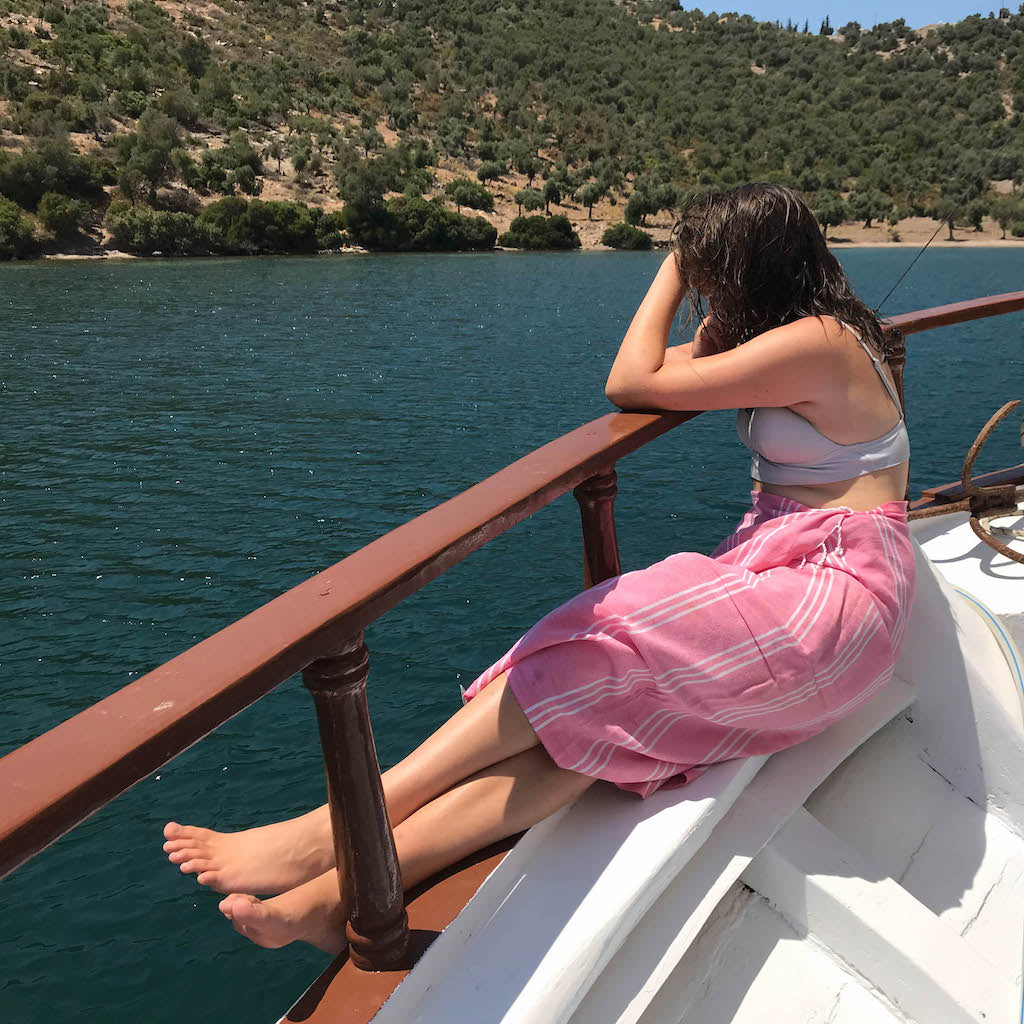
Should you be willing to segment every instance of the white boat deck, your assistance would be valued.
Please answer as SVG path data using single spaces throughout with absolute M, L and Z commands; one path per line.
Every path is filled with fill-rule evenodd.
M 661 791 L 643 803 L 602 783 L 534 829 L 512 850 L 376 1016 L 378 1022 L 638 1024 L 889 1024 L 1017 1024 L 1021 1010 L 1021 945 L 1024 932 L 1024 738 L 1015 647 L 1002 633 L 1024 642 L 1024 569 L 978 542 L 960 513 L 914 524 L 919 545 L 917 597 L 896 679 L 868 705 L 811 740 L 775 755 L 720 764 L 682 790 Z

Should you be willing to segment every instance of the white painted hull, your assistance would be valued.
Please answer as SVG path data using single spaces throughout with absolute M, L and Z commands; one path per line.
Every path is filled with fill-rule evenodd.
M 604 784 L 527 833 L 374 1018 L 380 1023 L 624 1024 L 888 1024 L 1010 1024 L 1021 1019 L 1021 945 L 1024 928 L 1024 730 L 1012 639 L 1024 648 L 1024 570 L 978 542 L 960 513 L 913 524 L 919 564 L 916 602 L 896 679 L 865 708 L 801 745 L 772 756 L 720 764 L 682 790 L 662 791 L 643 803 Z M 992 625 L 977 602 L 993 607 Z M 991 625 L 1012 638 L 1000 643 Z

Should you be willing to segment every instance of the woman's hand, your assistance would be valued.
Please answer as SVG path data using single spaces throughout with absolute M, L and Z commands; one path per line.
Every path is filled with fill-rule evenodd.
M 724 331 L 710 310 L 699 327 L 694 338 L 692 356 L 696 358 L 712 355 L 727 351 L 733 347 L 727 342 Z

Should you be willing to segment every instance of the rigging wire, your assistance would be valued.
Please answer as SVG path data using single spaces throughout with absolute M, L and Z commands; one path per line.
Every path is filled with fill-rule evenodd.
M 968 185 L 954 205 L 948 216 L 941 221 L 935 231 L 925 244 L 917 253 L 913 259 L 889 290 L 873 312 L 877 315 L 881 309 L 929 246 L 948 223 L 952 225 L 954 216 L 959 211 L 967 197 L 973 189 L 973 185 Z M 990 166 L 994 163 L 996 158 L 1014 137 L 1014 133 L 1010 132 L 1001 144 L 990 157 Z

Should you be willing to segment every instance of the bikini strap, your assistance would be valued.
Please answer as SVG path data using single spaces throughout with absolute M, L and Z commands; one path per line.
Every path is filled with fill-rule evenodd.
M 883 384 L 899 411 L 902 421 L 903 415 L 903 409 L 897 392 L 882 369 L 881 360 L 864 340 L 860 333 L 846 323 L 842 324 L 854 334 L 862 348 L 867 352 Z

